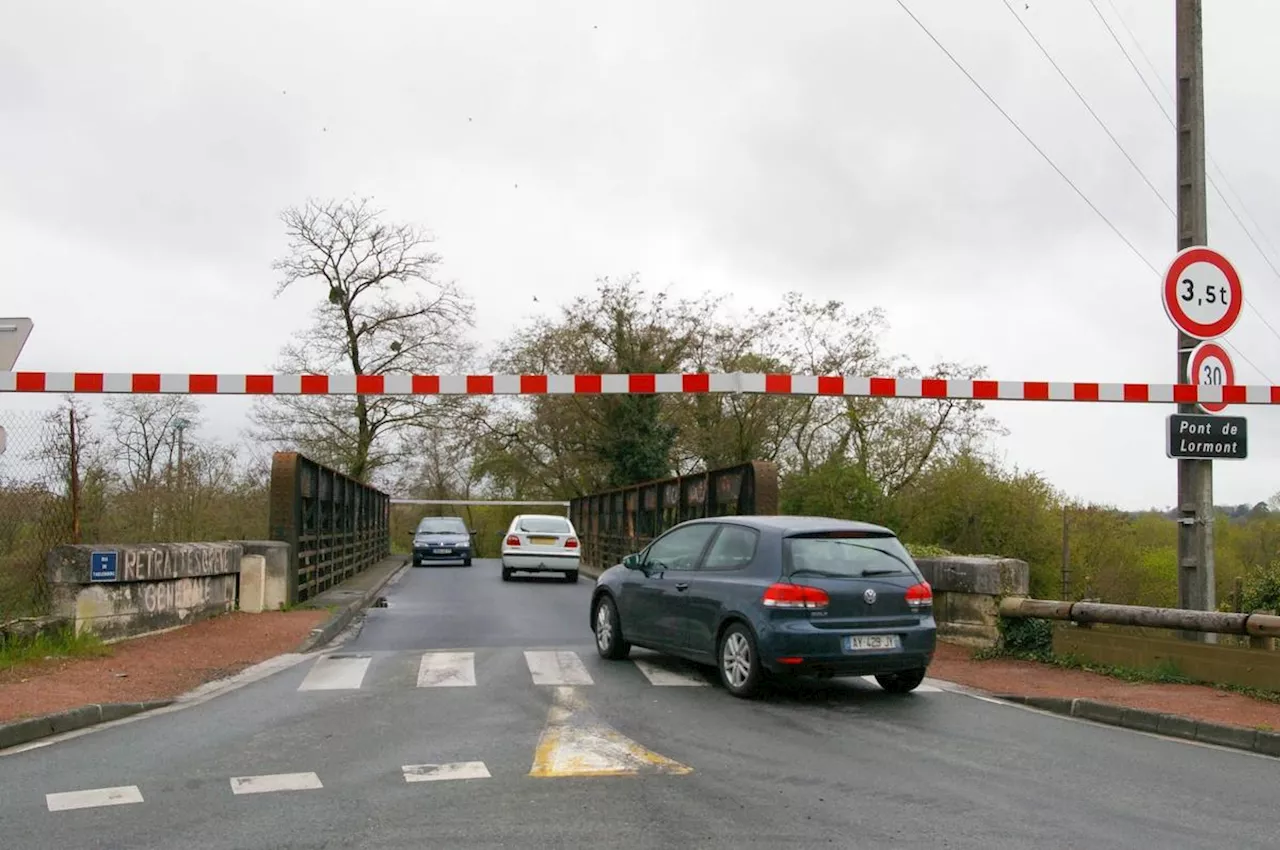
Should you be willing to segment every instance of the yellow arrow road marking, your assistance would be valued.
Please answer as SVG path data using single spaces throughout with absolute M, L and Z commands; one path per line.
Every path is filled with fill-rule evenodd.
M 557 687 L 546 725 L 540 737 L 529 776 L 542 778 L 573 777 L 627 776 L 653 773 L 682 775 L 693 772 L 690 767 L 647 749 L 608 726 L 590 718 L 588 704 L 570 687 Z

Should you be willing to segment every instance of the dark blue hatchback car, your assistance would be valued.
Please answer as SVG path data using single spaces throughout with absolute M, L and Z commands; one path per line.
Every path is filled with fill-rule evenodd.
M 740 697 L 752 696 L 768 675 L 873 676 L 885 691 L 906 693 L 921 685 L 936 648 L 936 629 L 931 588 L 896 535 L 885 527 L 838 519 L 779 516 L 728 516 L 685 521 L 599 576 L 591 601 L 590 620 L 599 654 L 606 659 L 624 659 L 634 645 L 716 666 L 727 690 Z

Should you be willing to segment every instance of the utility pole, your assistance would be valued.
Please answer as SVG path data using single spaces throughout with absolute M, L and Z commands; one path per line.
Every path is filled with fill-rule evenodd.
M 1176 0 L 1176 51 L 1177 207 L 1178 249 L 1208 245 L 1202 21 L 1202 0 Z M 1177 463 L 1178 495 L 1178 607 L 1196 610 L 1213 610 L 1216 606 L 1213 524 L 1214 520 L 1212 461 L 1179 459 Z M 1198 341 L 1178 330 L 1177 384 L 1186 382 L 1191 351 Z M 1198 412 L 1195 404 L 1181 404 L 1178 412 L 1192 414 Z M 1214 636 L 1184 633 L 1187 639 L 1208 639 Z

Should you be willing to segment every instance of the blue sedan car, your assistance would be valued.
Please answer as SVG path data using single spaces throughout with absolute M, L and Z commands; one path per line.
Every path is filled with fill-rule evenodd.
M 468 567 L 472 565 L 474 531 L 470 531 L 460 517 L 427 517 L 422 519 L 413 533 L 412 556 L 413 567 L 418 567 L 428 562 L 434 561 L 459 562 Z
M 591 600 L 590 620 L 599 654 L 608 660 L 624 659 L 634 645 L 717 667 L 724 686 L 737 697 L 752 697 L 770 675 L 873 676 L 885 691 L 904 694 L 923 682 L 937 644 L 932 591 L 898 537 L 885 527 L 838 519 L 778 516 L 726 516 L 688 521 L 674 527 L 600 576 Z

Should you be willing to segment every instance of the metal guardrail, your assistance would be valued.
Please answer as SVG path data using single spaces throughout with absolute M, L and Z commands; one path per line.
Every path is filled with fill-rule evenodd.
M 390 554 L 390 498 L 387 494 L 294 452 L 278 452 L 273 455 L 269 504 L 269 535 L 271 539 L 288 543 L 293 567 L 289 595 L 291 602 L 304 601 L 352 577 Z
M 1258 637 L 1280 637 L 1280 616 L 1258 613 L 1236 613 L 1122 605 L 1088 602 L 1073 602 L 1012 597 L 1006 597 L 999 602 L 999 615 L 1010 618 L 1028 618 L 1067 621 L 1083 624 L 1100 624 Z
M 605 567 L 617 563 L 627 554 L 639 550 L 667 529 L 690 519 L 712 516 L 741 515 L 777 515 L 779 502 L 778 467 L 773 462 L 754 461 L 737 466 L 639 484 L 577 498 L 570 501 L 569 515 L 582 542 L 582 562 L 588 566 Z

